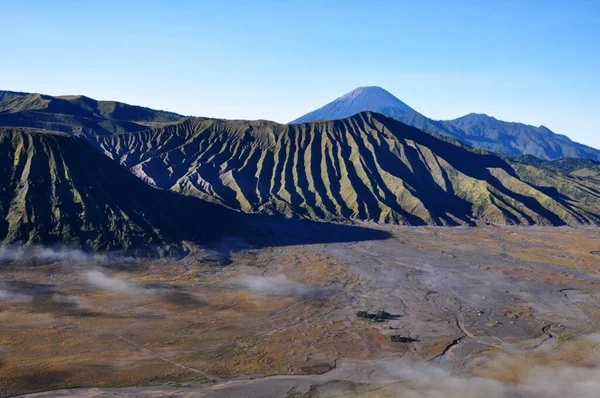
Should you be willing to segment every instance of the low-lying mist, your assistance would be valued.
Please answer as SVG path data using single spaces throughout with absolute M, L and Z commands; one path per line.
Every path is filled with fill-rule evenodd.
M 92 261 L 101 262 L 106 261 L 106 255 L 95 255 L 84 252 L 80 250 L 73 250 L 50 247 L 38 246 L 5 245 L 5 246 L 0 247 L 0 261 L 2 262 L 24 260 L 59 261 L 64 261 L 87 262 Z
M 0 246 L 0 263 L 16 261 L 35 261 L 43 263 L 48 263 L 58 261 L 74 263 L 86 263 L 107 264 L 118 261 L 121 264 L 133 263 L 139 260 L 134 257 L 125 254 L 121 251 L 116 251 L 99 254 L 75 249 L 71 249 L 65 246 L 55 245 L 57 246 L 21 245 L 12 244 Z
M 122 264 L 134 262 L 143 259 L 168 259 L 173 260 L 180 259 L 189 254 L 189 250 L 176 246 L 156 246 L 144 251 L 138 250 L 120 250 L 98 253 L 73 248 L 59 244 L 49 246 L 33 245 L 10 244 L 0 245 L 0 263 L 16 261 L 35 261 L 43 263 L 57 261 L 80 262 L 93 262 L 101 264 L 116 261 Z
M 274 295 L 278 295 L 297 296 L 306 299 L 317 299 L 324 298 L 329 293 L 328 289 L 309 286 L 293 280 L 288 279 L 285 275 L 281 275 L 273 276 L 250 276 L 246 275 L 236 278 L 235 282 L 245 288 L 257 292 Z
M 114 277 L 107 276 L 103 271 L 95 270 L 84 271 L 84 275 L 87 282 L 92 285 L 103 290 L 120 292 L 124 292 L 140 294 L 145 294 L 152 293 L 153 290 L 144 288 L 136 284 Z
M 31 296 L 23 293 L 11 287 L 6 285 L 4 282 L 0 281 L 0 301 L 21 301 L 30 300 Z
M 386 364 L 386 370 L 393 381 L 386 383 L 385 393 L 392 392 L 398 396 L 410 398 L 563 398 L 567 397 L 580 398 L 596 398 L 600 396 L 600 368 L 591 368 L 561 367 L 556 368 L 544 367 L 535 367 L 521 382 L 514 384 L 501 382 L 493 379 L 480 377 L 462 377 L 454 375 L 440 367 L 427 364 L 413 364 L 403 361 L 395 361 Z

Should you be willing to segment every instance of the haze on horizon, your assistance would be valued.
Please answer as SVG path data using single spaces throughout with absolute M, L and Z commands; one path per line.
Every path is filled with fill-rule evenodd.
M 0 89 L 44 93 L 53 95 L 82 94 L 98 99 L 110 99 L 191 115 L 238 119 L 267 119 L 286 123 L 360 86 L 380 85 L 419 112 L 436 119 L 452 119 L 472 112 L 485 113 L 502 120 L 545 126 L 577 141 L 600 149 L 600 50 L 600 3 L 584 0 L 569 2 L 469 2 L 397 2 L 319 1 L 257 1 L 250 4 L 231 1 L 214 2 L 180 0 L 171 2 L 63 1 L 33 1 L 3 3 L 0 42 L 5 61 L 0 66 Z

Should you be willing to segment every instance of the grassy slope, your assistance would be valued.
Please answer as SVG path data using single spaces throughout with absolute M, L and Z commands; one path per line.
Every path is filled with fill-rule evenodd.
M 150 187 L 81 140 L 64 135 L 41 133 L 28 130 L 1 128 L 0 133 L 0 238 L 8 242 L 39 243 L 63 242 L 72 246 L 97 250 L 148 248 L 173 243 L 177 245 L 183 240 L 203 240 L 219 234 L 219 226 L 227 224 L 228 212 L 218 206 L 203 201 Z
M 546 169 L 555 171 L 573 176 L 589 178 L 600 180 L 600 162 L 594 161 L 589 159 L 567 158 L 558 159 L 551 161 L 544 160 L 531 156 L 520 157 L 514 159 L 515 161 Z
M 156 110 L 144 107 L 131 105 L 115 101 L 100 101 L 84 96 L 79 95 L 75 96 L 65 96 L 57 97 L 58 99 L 65 100 L 81 108 L 104 118 L 114 120 L 138 122 L 153 123 L 168 123 L 180 120 L 182 116 L 171 112 Z
M 190 119 L 178 124 L 132 134 L 98 138 L 98 145 L 110 156 L 119 161 L 140 177 L 158 186 L 193 195 L 248 212 L 274 213 L 325 220 L 349 218 L 416 225 L 426 224 L 451 225 L 481 220 L 494 223 L 531 224 L 598 223 L 600 204 L 600 187 L 552 172 L 540 172 L 534 167 L 518 168 L 491 154 L 471 149 L 451 139 L 428 134 L 381 115 L 366 112 L 344 120 L 285 125 L 262 121 L 228 121 L 209 119 Z
M 63 132 L 75 135 L 92 136 L 141 131 L 153 126 L 171 123 L 181 120 L 182 116 L 169 112 L 154 110 L 113 101 L 99 101 L 83 96 L 74 96 L 54 97 L 46 95 L 0 91 L 0 126 L 32 128 Z

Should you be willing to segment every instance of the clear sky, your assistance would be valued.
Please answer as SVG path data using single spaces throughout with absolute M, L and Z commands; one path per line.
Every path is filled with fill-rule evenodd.
M 600 0 L 534 1 L 361 1 L 305 0 L 203 1 L 199 0 L 129 1 L 0 0 L 0 89 L 54 94 L 83 94 L 99 99 L 110 99 L 198 116 L 273 120 L 285 123 L 330 101 L 359 86 L 380 85 L 423 114 L 436 119 L 455 118 L 471 112 L 486 113 L 499 119 L 544 125 L 575 140 L 600 149 Z

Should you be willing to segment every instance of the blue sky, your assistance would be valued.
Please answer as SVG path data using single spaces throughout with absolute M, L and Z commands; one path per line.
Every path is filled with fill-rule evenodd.
M 230 118 L 269 119 L 285 123 L 359 86 L 380 85 L 426 116 L 438 119 L 455 118 L 471 112 L 485 113 L 506 120 L 546 126 L 577 141 L 600 148 L 600 0 L 549 1 L 335 1 L 196 1 L 188 0 L 156 1 L 73 1 L 3 0 L 0 9 L 0 89 L 60 94 L 84 94 L 99 99 L 113 99 L 191 115 Z

